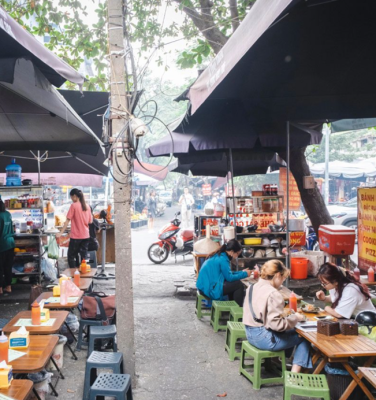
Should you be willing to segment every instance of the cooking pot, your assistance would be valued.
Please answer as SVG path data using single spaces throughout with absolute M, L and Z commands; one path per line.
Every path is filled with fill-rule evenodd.
M 288 222 L 289 231 L 305 231 L 305 220 L 303 219 L 290 219 Z

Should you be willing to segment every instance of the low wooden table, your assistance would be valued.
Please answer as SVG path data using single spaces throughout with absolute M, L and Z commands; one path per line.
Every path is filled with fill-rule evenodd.
M 85 277 L 84 279 L 80 279 L 80 282 L 79 289 L 85 292 L 92 288 L 93 280 L 92 278 L 87 278 Z M 53 286 L 57 286 L 58 284 L 58 282 L 57 282 L 53 285 L 47 286 L 47 288 L 49 291 L 53 291 Z
M 364 367 L 370 367 L 376 358 L 376 342 L 373 341 L 361 335 L 357 336 L 338 335 L 330 336 L 323 335 L 316 332 L 307 332 L 297 329 L 296 331 L 303 337 L 315 346 L 317 350 L 312 360 L 314 364 L 321 358 L 320 362 L 316 368 L 313 374 L 319 374 L 328 362 L 336 362 L 341 363 L 353 379 L 339 400 L 346 400 L 351 394 L 358 384 L 370 400 L 374 399 L 371 393 L 361 380 L 361 377 L 357 376 L 349 364 L 350 357 L 367 357 Z
M 51 357 L 54 349 L 58 342 L 59 338 L 55 335 L 30 335 L 30 343 L 28 349 L 20 349 L 19 351 L 26 354 L 25 355 L 8 363 L 13 367 L 13 373 L 25 374 L 38 372 L 44 369 Z
M 376 388 L 376 368 L 359 367 L 360 374 L 358 375 L 361 379 L 363 375 L 372 385 L 372 386 Z
M 368 277 L 367 275 L 363 275 L 361 276 L 360 277 L 360 281 L 361 283 L 366 285 L 369 286 L 376 286 L 376 282 L 372 281 L 370 281 L 369 282 Z
M 80 291 L 80 296 L 74 296 L 79 298 L 73 303 L 69 303 L 65 305 L 61 305 L 60 303 L 45 303 L 44 307 L 49 309 L 60 310 L 62 309 L 67 310 L 71 310 L 77 308 L 80 301 L 83 295 L 83 291 Z M 47 300 L 52 297 L 52 292 L 44 292 L 35 300 L 39 303 L 43 300 Z
M 283 296 L 285 301 L 288 301 L 290 296 L 292 292 L 286 287 L 285 286 L 281 286 L 279 290 Z M 254 284 L 258 282 L 258 279 L 256 279 L 248 277 L 241 280 L 243 283 L 247 288 L 252 284 Z M 304 298 L 301 296 L 296 294 L 296 296 L 298 300 L 302 300 Z
M 15 400 L 26 400 L 29 396 L 33 388 L 33 383 L 31 380 L 25 379 L 13 379 L 11 386 L 7 389 L 0 389 L 0 395 L 4 395 L 11 398 Z
M 68 311 L 50 311 L 50 318 L 55 320 L 53 326 L 42 326 L 44 325 L 36 326 L 25 326 L 26 330 L 30 332 L 31 335 L 46 335 L 58 333 L 65 321 L 69 313 Z M 20 319 L 31 319 L 31 311 L 23 311 L 18 313 L 15 317 L 4 326 L 3 330 L 6 335 L 10 333 L 18 330 L 21 326 L 15 326 Z
M 92 268 L 90 271 L 84 274 L 80 272 L 80 275 L 81 279 L 84 278 L 93 278 L 97 273 L 97 268 Z M 62 275 L 67 275 L 65 276 L 74 278 L 74 274 L 76 270 L 76 268 L 69 268 L 60 273 L 60 277 Z

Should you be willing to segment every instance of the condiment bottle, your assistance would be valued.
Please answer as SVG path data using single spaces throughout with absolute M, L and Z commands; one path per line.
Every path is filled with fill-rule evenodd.
M 371 282 L 375 282 L 375 272 L 373 268 L 371 266 L 368 270 L 368 281 Z
M 8 362 L 8 354 L 9 348 L 8 343 L 8 339 L 4 334 L 4 332 L 3 331 L 0 337 L 0 362 L 5 361 L 7 364 Z
M 86 270 L 88 270 L 86 262 L 87 261 L 83 259 L 81 263 L 80 268 L 82 274 L 86 274 L 88 271 Z
M 80 274 L 78 270 L 77 268 L 74 274 L 74 283 L 78 288 L 80 285 Z
M 35 301 L 32 305 L 31 312 L 32 325 L 40 325 L 41 323 L 41 313 L 39 304 Z
M 67 280 L 63 280 L 61 283 L 60 296 L 60 304 L 62 305 L 66 305 L 68 302 L 67 290 L 66 289 Z
M 253 270 L 253 275 L 254 279 L 258 279 L 259 277 L 259 270 L 257 265 L 256 264 L 254 271 Z
M 353 273 L 354 277 L 358 280 L 360 280 L 360 271 L 358 267 L 356 266 L 353 271 Z
M 297 298 L 294 292 L 291 292 L 289 299 L 289 308 L 294 311 L 297 312 Z

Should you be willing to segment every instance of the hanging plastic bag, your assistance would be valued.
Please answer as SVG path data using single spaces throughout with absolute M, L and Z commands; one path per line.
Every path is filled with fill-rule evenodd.
M 65 288 L 68 297 L 78 297 L 80 296 L 82 292 L 73 282 L 73 281 L 69 279 L 69 280 L 66 281 L 66 290 Z
M 43 272 L 46 279 L 46 280 L 53 281 L 57 279 L 56 269 L 54 268 L 53 263 L 53 262 L 47 259 L 42 259 L 41 264 L 42 268 L 42 272 Z
M 48 246 L 47 248 L 48 254 L 48 258 L 57 260 L 59 257 L 59 249 L 55 236 L 51 236 L 49 240 Z

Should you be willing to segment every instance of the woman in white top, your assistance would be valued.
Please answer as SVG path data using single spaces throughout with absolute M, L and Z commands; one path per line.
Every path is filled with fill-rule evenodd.
M 194 203 L 194 200 L 192 196 L 189 192 L 189 188 L 184 188 L 184 192 L 181 196 L 179 200 L 179 205 L 181 205 L 182 229 L 183 228 L 188 228 L 190 225 L 191 215 L 192 211 L 192 207 Z
M 329 314 L 337 318 L 350 318 L 357 315 L 360 312 L 370 310 L 375 311 L 375 308 L 372 303 L 369 291 L 366 285 L 361 284 L 357 278 L 348 271 L 331 263 L 325 263 L 319 268 L 318 276 L 324 289 L 329 291 L 330 295 L 327 297 L 323 291 L 318 291 L 315 296 L 320 300 L 332 303 L 332 306 L 326 306 L 325 311 Z

